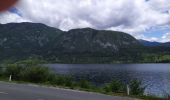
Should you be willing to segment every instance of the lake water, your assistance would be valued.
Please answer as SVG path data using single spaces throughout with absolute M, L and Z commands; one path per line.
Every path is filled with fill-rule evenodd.
M 147 94 L 159 96 L 164 96 L 162 95 L 166 92 L 169 92 L 170 94 L 170 64 L 48 64 L 49 67 L 53 69 L 56 73 L 67 75 L 72 75 L 74 78 L 79 79 L 85 79 L 90 81 L 98 85 L 101 85 L 111 81 L 111 80 L 116 79 L 117 79 L 124 82 L 128 84 L 129 81 L 134 79 L 138 79 L 142 81 L 143 85 L 147 86 L 146 91 L 145 89 L 145 94 Z

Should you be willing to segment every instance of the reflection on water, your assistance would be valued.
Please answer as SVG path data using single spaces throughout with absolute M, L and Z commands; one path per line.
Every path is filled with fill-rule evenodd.
M 165 90 L 166 92 L 170 90 L 170 64 L 48 64 L 48 66 L 54 70 L 56 72 L 60 74 L 67 74 L 71 75 L 76 79 L 78 80 L 84 78 L 98 85 L 101 85 L 105 83 L 109 82 L 114 79 L 117 79 L 122 81 L 128 84 L 129 81 L 135 79 L 143 80 L 141 81 L 144 83 L 142 84 L 147 86 L 145 93 L 148 94 L 160 96 L 161 96 L 164 94 Z

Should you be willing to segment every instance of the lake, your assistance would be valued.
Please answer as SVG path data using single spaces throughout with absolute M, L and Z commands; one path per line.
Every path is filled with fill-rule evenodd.
M 124 82 L 128 84 L 130 80 L 137 79 L 141 80 L 144 86 L 148 86 L 147 87 L 145 91 L 145 94 L 147 94 L 159 96 L 163 96 L 163 95 L 165 92 L 169 92 L 170 94 L 170 64 L 48 64 L 46 65 L 53 69 L 56 73 L 61 74 L 68 75 L 72 75 L 75 79 L 79 80 L 80 79 L 85 79 L 90 81 L 97 85 L 101 85 L 111 81 L 111 80 L 116 79 L 117 79 Z

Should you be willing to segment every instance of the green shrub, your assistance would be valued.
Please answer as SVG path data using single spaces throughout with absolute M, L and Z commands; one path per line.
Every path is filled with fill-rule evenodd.
M 73 88 L 73 79 L 70 77 L 65 77 L 65 86 Z
M 112 92 L 109 84 L 106 84 L 103 88 L 104 92 L 107 93 Z
M 113 81 L 110 83 L 110 84 L 112 92 L 116 92 L 114 93 L 118 92 L 122 92 L 123 91 L 125 86 L 124 85 L 124 84 L 117 80 Z
M 20 80 L 21 78 L 21 74 L 20 76 L 21 72 L 21 71 L 25 71 L 23 69 L 23 67 L 22 67 L 17 64 L 10 64 L 6 65 L 6 68 L 4 74 L 5 72 L 5 76 L 10 77 L 8 76 L 12 75 L 12 79 L 15 80 Z
M 47 83 L 52 85 L 56 85 L 56 74 L 54 73 L 49 73 L 47 80 Z
M 90 83 L 86 80 L 80 80 L 79 85 L 81 88 L 88 89 L 90 88 Z
M 63 76 L 59 75 L 57 76 L 55 81 L 57 85 L 59 85 L 64 86 L 65 82 L 65 78 Z
M 143 95 L 146 87 L 142 86 L 142 82 L 138 80 L 134 80 L 130 82 L 130 94 L 133 95 Z
M 117 80 L 113 80 L 111 83 L 107 84 L 106 84 L 104 88 L 105 92 L 109 92 L 118 93 L 126 91 L 125 90 L 125 85 L 121 82 Z
M 48 78 L 51 72 L 50 71 L 48 68 L 49 67 L 46 67 L 38 65 L 39 64 L 38 61 L 24 60 L 25 61 L 21 61 L 13 64 L 6 64 L 5 67 L 6 65 L 5 72 L 5 76 L 8 77 L 11 75 L 12 75 L 12 80 L 21 81 L 26 81 L 30 82 L 39 83 L 48 81 Z
M 40 83 L 45 82 L 48 80 L 48 77 L 50 73 L 50 70 L 46 67 L 34 66 L 30 66 L 25 68 L 24 69 L 21 73 L 20 71 L 21 75 L 20 73 L 21 76 L 21 79 L 25 81 L 36 83 Z

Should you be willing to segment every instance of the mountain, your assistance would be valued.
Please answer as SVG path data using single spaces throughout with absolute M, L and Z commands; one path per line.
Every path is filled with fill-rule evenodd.
M 41 55 L 43 52 L 44 54 L 43 49 L 45 48 L 50 44 L 48 43 L 55 41 L 55 38 L 63 32 L 59 30 L 51 27 L 46 26 L 42 24 L 24 23 L 16 24 L 18 23 L 10 23 L 12 24 L 8 24 L 0 25 L 0 60 L 9 59 L 20 59 L 34 55 Z
M 108 61 L 112 61 L 117 60 L 115 61 L 130 59 L 128 60 L 134 59 L 138 55 L 139 55 L 141 44 L 135 38 L 128 34 L 121 32 L 113 31 L 97 30 L 89 28 L 75 29 L 66 32 L 64 31 L 38 23 L 12 23 L 8 24 L 0 24 L 0 61 L 11 59 L 14 60 L 24 59 L 30 57 L 40 57 L 47 60 L 54 62 L 72 63 L 73 62 L 84 62 L 95 61 L 93 62 L 99 61 L 103 59 L 108 59 Z
M 57 44 L 54 44 L 55 49 L 59 48 L 60 50 L 62 47 L 62 52 L 66 52 L 71 54 L 75 52 L 78 53 L 83 53 L 81 54 L 88 53 L 97 53 L 95 52 L 103 53 L 105 54 L 109 52 L 113 54 L 113 55 L 117 53 L 123 48 L 133 48 L 139 45 L 139 43 L 136 39 L 129 35 L 125 33 L 112 31 L 104 31 L 102 30 L 100 31 L 89 28 L 85 28 L 81 29 L 74 29 L 69 31 L 61 36 L 59 40 L 58 39 Z
M 143 45 L 149 47 L 170 47 L 170 42 L 160 43 L 162 42 L 153 42 L 145 40 L 139 39 L 138 41 Z
M 162 44 L 159 42 L 153 42 L 140 39 L 139 41 L 142 45 L 147 46 L 153 47 L 154 46 L 160 46 Z
M 161 46 L 170 47 L 170 42 L 165 42 L 167 43 L 162 43 Z

